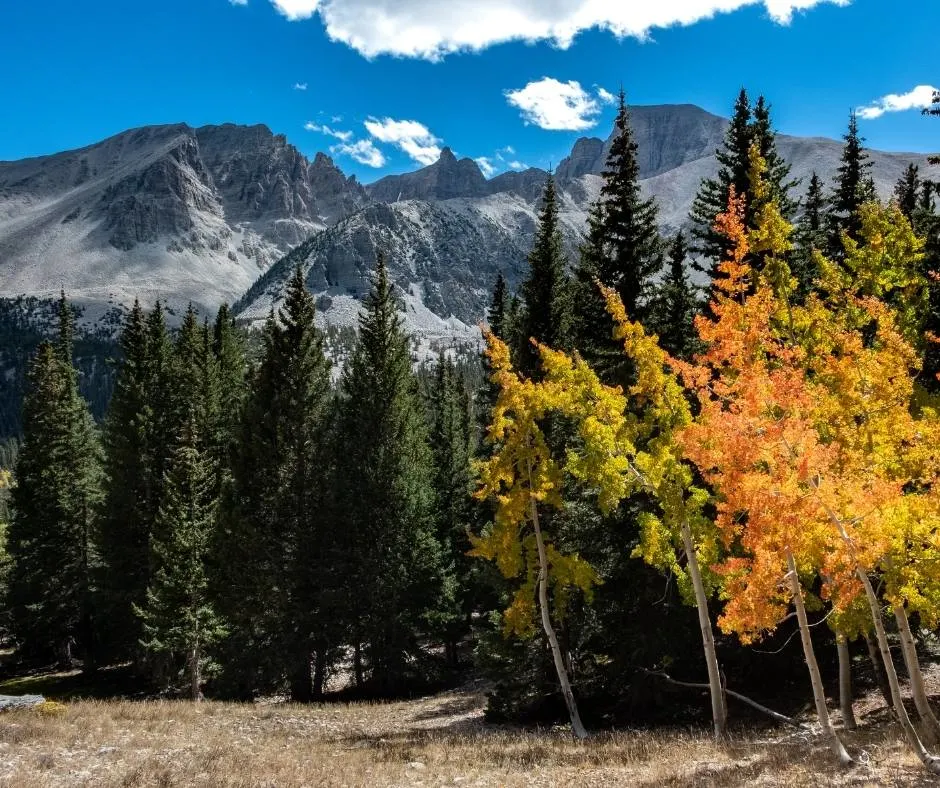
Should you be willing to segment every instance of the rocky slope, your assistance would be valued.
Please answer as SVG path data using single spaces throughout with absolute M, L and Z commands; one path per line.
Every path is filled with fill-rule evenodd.
M 126 132 L 81 150 L 0 165 L 0 296 L 49 295 L 63 287 L 86 307 L 89 318 L 139 297 L 146 302 L 162 297 L 178 308 L 190 300 L 207 309 L 237 298 L 240 314 L 249 321 L 262 320 L 279 302 L 284 282 L 295 265 L 301 265 L 321 305 L 322 319 L 333 325 L 353 325 L 377 250 L 385 250 L 409 328 L 422 338 L 472 337 L 498 270 L 516 285 L 524 274 L 546 172 L 538 169 L 505 173 L 487 180 L 472 159 L 459 159 L 446 147 L 436 163 L 410 173 L 383 178 L 365 187 L 343 173 L 322 153 L 309 161 L 284 139 L 264 127 L 225 125 L 195 129 L 184 125 L 149 127 Z M 683 225 L 701 180 L 716 173 L 715 149 L 721 144 L 728 121 L 690 105 L 633 107 L 632 124 L 638 141 L 643 190 L 658 199 L 662 227 L 670 233 Z M 556 169 L 566 247 L 573 261 L 591 202 L 596 199 L 610 139 L 582 138 Z M 780 151 L 793 164 L 793 176 L 807 181 L 812 170 L 831 181 L 841 157 L 840 141 L 779 136 Z M 872 152 L 873 174 L 879 192 L 886 197 L 910 160 L 928 170 L 924 156 Z
M 311 163 L 281 136 L 262 126 L 243 127 L 229 124 L 196 129 L 183 125 L 154 126 L 129 131 L 83 149 L 0 165 L 0 296 L 47 295 L 62 288 L 93 310 L 105 304 L 125 304 L 137 297 L 149 302 L 162 297 L 178 305 L 190 299 L 209 309 L 241 295 L 262 272 L 300 242 L 358 209 L 369 200 L 355 179 L 346 178 L 322 153 Z

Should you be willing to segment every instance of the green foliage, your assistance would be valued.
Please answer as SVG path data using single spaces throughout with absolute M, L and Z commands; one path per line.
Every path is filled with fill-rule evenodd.
M 451 579 L 446 576 L 441 547 L 435 533 L 432 455 L 428 448 L 426 418 L 409 358 L 407 338 L 402 330 L 383 257 L 379 256 L 372 288 L 360 320 L 360 341 L 343 374 L 337 438 L 336 469 L 337 516 L 342 524 L 338 553 L 342 563 L 343 589 L 340 618 L 346 626 L 348 642 L 363 649 L 365 664 L 357 677 L 361 681 L 367 678 L 379 694 L 399 692 L 414 674 L 421 635 L 434 628 L 442 612 L 453 608 Z
M 16 467 L 17 483 L 13 492 L 13 517 L 8 533 L 10 562 L 9 597 L 13 630 L 23 656 L 43 660 L 56 659 L 63 664 L 71 664 L 74 649 L 85 661 L 86 669 L 95 667 L 92 615 L 93 574 L 97 560 L 93 543 L 94 517 L 100 495 L 100 456 L 94 427 L 88 408 L 78 393 L 76 369 L 71 365 L 74 316 L 63 295 L 59 305 L 59 334 L 57 344 L 42 343 L 29 369 L 29 390 L 24 405 L 24 436 Z
M 143 623 L 143 646 L 156 666 L 161 689 L 180 689 L 185 687 L 193 699 L 201 697 L 201 681 L 209 665 L 208 650 L 223 634 L 223 628 L 210 600 L 207 566 L 217 503 L 214 491 L 214 474 L 206 451 L 200 448 L 195 412 L 185 423 L 167 467 L 162 496 L 150 541 L 151 576 L 143 606 L 133 608 Z M 185 684 L 180 684 L 181 674 L 186 677 Z
M 653 302 L 651 326 L 658 336 L 661 347 L 676 358 L 689 358 L 696 348 L 697 340 L 694 325 L 695 315 L 701 310 L 699 289 L 691 282 L 686 264 L 689 252 L 683 232 L 678 232 L 671 242 L 668 251 L 668 266 L 662 280 L 658 283 Z
M 622 355 L 611 337 L 612 323 L 595 284 L 597 280 L 617 291 L 632 318 L 647 322 L 650 316 L 653 282 L 663 263 L 663 249 L 657 223 L 657 207 L 654 201 L 641 196 L 637 147 L 630 125 L 624 96 L 621 90 L 619 110 L 615 124 L 616 133 L 603 174 L 604 181 L 599 198 L 589 214 L 587 235 L 576 272 L 572 308 L 575 315 L 575 346 L 606 379 L 624 383 L 630 376 Z
M 836 178 L 834 191 L 829 202 L 829 210 L 827 219 L 829 238 L 829 255 L 832 259 L 841 260 L 843 249 L 842 235 L 847 234 L 851 240 L 858 240 L 861 224 L 860 210 L 863 205 L 876 199 L 873 183 L 869 174 L 873 164 L 863 146 L 864 139 L 859 135 L 856 116 L 854 110 L 850 115 L 848 129 L 843 138 L 845 142 L 841 161 Z
M 540 368 L 537 352 L 532 344 L 531 339 L 555 347 L 567 347 L 570 340 L 572 318 L 568 279 L 559 223 L 554 177 L 549 174 L 543 194 L 543 204 L 533 248 L 529 256 L 529 274 L 520 287 L 522 307 L 519 319 L 519 345 L 516 352 L 520 369 L 527 375 L 536 375 Z M 505 320 L 497 315 L 499 324 Z
M 54 339 L 57 329 L 57 306 L 54 300 L 23 296 L 11 299 L 0 298 L 0 373 L 4 381 L 0 388 L 0 446 L 10 440 L 16 440 L 22 433 L 22 404 L 28 386 L 27 375 L 29 364 L 42 341 Z M 77 332 L 75 337 L 74 362 L 79 373 L 78 382 L 80 393 L 87 402 L 95 419 L 100 420 L 106 411 L 114 382 L 113 360 L 119 356 L 119 348 L 107 332 L 91 333 L 85 330 Z M 82 310 L 72 307 L 77 317 Z
M 827 201 L 824 195 L 822 181 L 813 171 L 802 206 L 802 212 L 797 223 L 795 236 L 796 248 L 791 260 L 791 271 L 797 283 L 795 298 L 800 303 L 815 287 L 819 272 L 814 253 L 826 251 L 827 245 L 827 236 L 826 219 Z
M 243 411 L 216 549 L 215 589 L 219 607 L 231 630 L 223 646 L 224 672 L 221 678 L 226 693 L 247 696 L 290 683 L 294 698 L 307 700 L 315 693 L 309 668 L 314 650 L 322 662 L 332 643 L 332 620 L 323 600 L 332 583 L 330 547 L 335 536 L 325 506 L 330 470 L 326 438 L 330 400 L 330 367 L 323 354 L 323 338 L 314 325 L 314 303 L 298 268 L 290 280 L 284 304 L 277 319 L 272 313 L 264 327 L 262 359 L 253 374 Z
M 761 95 L 752 109 L 747 92 L 742 88 L 736 101 L 723 146 L 717 153 L 719 171 L 716 178 L 704 180 L 695 198 L 690 214 L 694 250 L 705 258 L 705 262 L 696 264 L 697 270 L 708 274 L 711 281 L 721 277 L 720 262 L 727 259 L 731 250 L 727 239 L 715 226 L 716 219 L 726 208 L 731 190 L 745 201 L 745 225 L 749 228 L 756 227 L 756 208 L 751 190 L 750 165 L 750 149 L 753 144 L 767 164 L 769 194 L 777 203 L 785 218 L 795 213 L 796 205 L 789 194 L 798 182 L 789 179 L 790 167 L 779 155 L 770 115 L 770 107 Z M 631 320 L 634 315 L 626 304 Z

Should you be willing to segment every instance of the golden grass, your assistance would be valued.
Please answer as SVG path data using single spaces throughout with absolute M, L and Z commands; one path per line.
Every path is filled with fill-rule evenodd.
M 485 726 L 482 721 L 483 696 L 469 689 L 412 702 L 313 706 L 169 702 L 77 701 L 53 716 L 26 710 L 0 715 L 0 786 L 31 788 L 38 786 L 178 786 L 239 788 L 313 786 L 717 786 L 932 785 L 927 774 L 899 742 L 895 728 L 886 723 L 868 725 L 845 739 L 861 763 L 847 770 L 838 769 L 817 737 L 777 730 L 762 736 L 736 737 L 726 748 L 713 745 L 707 731 L 679 731 L 598 733 L 584 745 L 572 741 L 563 729 L 535 732 Z

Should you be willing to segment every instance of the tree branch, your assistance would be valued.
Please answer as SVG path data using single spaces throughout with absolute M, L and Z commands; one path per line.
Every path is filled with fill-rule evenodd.
M 732 697 L 779 722 L 801 729 L 809 729 L 806 725 L 797 721 L 792 718 L 774 711 L 739 693 L 724 687 L 724 693 Z M 660 678 L 672 685 L 696 689 L 709 690 L 709 683 L 697 683 L 675 680 L 663 671 L 654 671 L 640 667 L 639 670 L 644 674 Z

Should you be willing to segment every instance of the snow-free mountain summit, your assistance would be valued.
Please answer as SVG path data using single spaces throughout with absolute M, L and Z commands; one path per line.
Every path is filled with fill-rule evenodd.
M 63 288 L 93 316 L 111 307 L 163 299 L 177 310 L 190 301 L 209 311 L 224 301 L 237 302 L 241 317 L 259 321 L 279 302 L 286 278 L 300 264 L 327 322 L 354 324 L 360 298 L 366 293 L 377 250 L 385 250 L 410 329 L 433 336 L 466 331 L 483 317 L 486 300 L 498 271 L 513 285 L 523 277 L 546 172 L 537 168 L 485 178 L 476 163 L 445 148 L 437 162 L 414 172 L 385 177 L 368 186 L 346 175 L 322 152 L 311 161 L 266 126 L 219 125 L 196 128 L 181 124 L 133 129 L 83 149 L 13 162 L 0 162 L 0 296 L 51 295 Z M 667 232 L 683 226 L 700 181 L 716 172 L 715 152 L 722 142 L 728 121 L 691 105 L 633 106 L 630 117 L 638 147 L 643 191 L 658 198 L 661 224 Z M 581 138 L 556 168 L 561 222 L 568 252 L 575 255 L 591 204 L 597 196 L 610 139 Z M 779 135 L 776 142 L 794 177 L 806 180 L 813 171 L 829 181 L 839 164 L 840 141 Z M 872 152 L 873 175 L 878 192 L 885 197 L 909 162 L 929 168 L 923 155 Z

